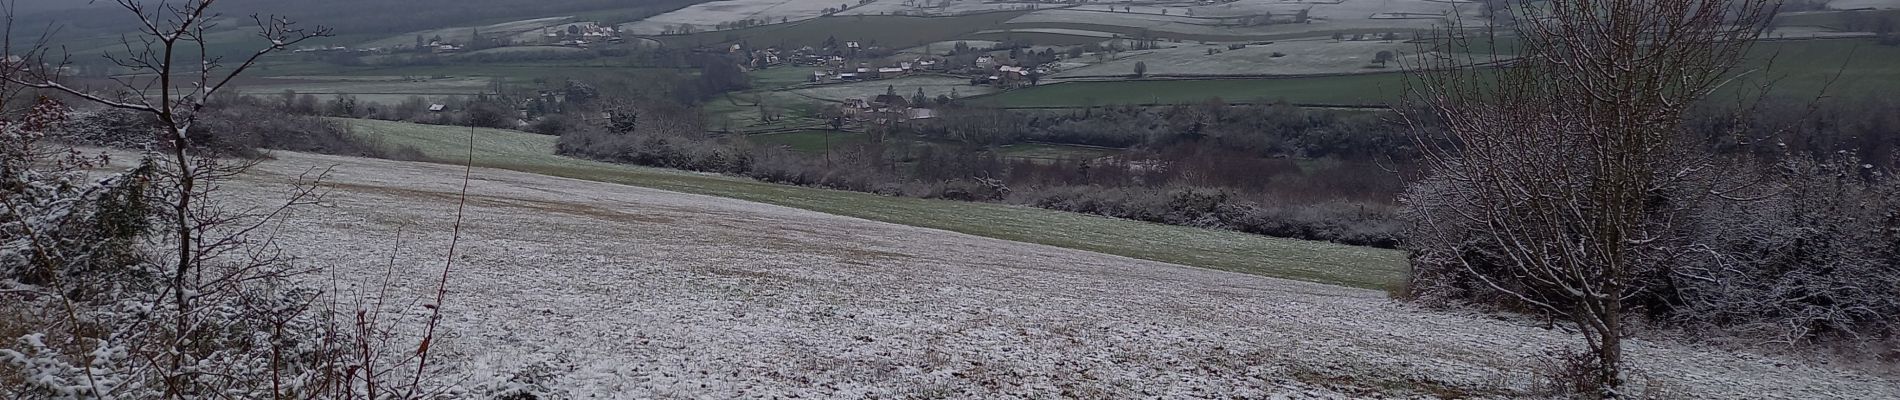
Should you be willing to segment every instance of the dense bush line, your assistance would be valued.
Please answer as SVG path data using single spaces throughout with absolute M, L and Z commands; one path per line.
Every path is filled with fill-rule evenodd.
M 1887 362 L 1900 361 L 1900 326 L 1892 316 L 1900 315 L 1900 180 L 1893 175 L 1900 156 L 1892 142 L 1900 130 L 1892 113 L 1856 113 L 1851 110 L 1896 110 L 1893 101 L 1870 100 L 1823 110 L 1805 120 L 1772 114 L 1732 117 L 1702 116 L 1703 123 L 1689 126 L 1697 136 L 1712 139 L 1688 156 L 1713 157 L 1725 174 L 1715 181 L 1691 183 L 1688 188 L 1650 201 L 1659 206 L 1646 223 L 1671 229 L 1666 240 L 1648 241 L 1632 255 L 1639 295 L 1625 302 L 1626 314 L 1642 316 L 1653 324 L 1737 336 L 1756 343 L 1839 346 Z M 1510 310 L 1532 310 L 1523 300 L 1507 293 L 1529 287 L 1513 278 L 1499 244 L 1482 240 L 1484 228 L 1457 216 L 1473 207 L 1444 180 L 1426 180 L 1412 184 L 1403 197 L 1404 247 L 1412 252 L 1413 277 L 1408 287 L 1409 295 L 1430 304 L 1474 304 Z M 1764 136 L 1736 139 L 1737 131 L 1768 132 Z
M 730 174 L 775 183 L 911 197 L 1005 203 L 1175 225 L 1232 230 L 1272 236 L 1391 248 L 1399 243 L 1399 232 L 1389 202 L 1342 200 L 1329 195 L 1327 201 L 1289 200 L 1294 196 L 1275 196 L 1269 191 L 1202 185 L 1175 172 L 1137 172 L 1142 162 L 1102 160 L 1049 163 L 1028 161 L 1002 162 L 994 153 L 933 146 L 903 149 L 877 144 L 842 149 L 820 157 L 752 145 L 736 138 L 710 138 L 683 131 L 646 131 L 616 132 L 604 129 L 581 129 L 562 135 L 557 150 L 560 154 L 612 162 Z M 1287 178 L 1287 190 L 1307 190 L 1312 186 Z M 898 161 L 910 165 L 894 168 Z
M 1231 192 L 1223 189 L 1186 186 L 1159 188 L 1107 188 L 1088 186 L 1065 186 L 1014 192 L 1010 202 L 1043 208 L 1168 224 L 1232 230 L 1277 237 L 1328 241 L 1346 244 L 1391 248 L 1399 243 L 1399 224 L 1392 219 L 1390 205 L 1349 202 L 1332 202 L 1312 204 L 1272 206 L 1236 199 Z
M 192 146 L 209 154 L 254 158 L 263 156 L 262 150 L 281 150 L 352 156 L 398 159 L 421 159 L 420 152 L 408 147 L 389 149 L 374 139 L 352 134 L 342 123 L 325 118 L 285 113 L 256 98 L 238 97 L 215 103 L 200 112 L 199 120 L 189 132 Z M 157 122 L 150 115 L 121 109 L 104 108 L 76 114 L 58 133 L 60 139 L 79 144 L 125 148 L 137 148 L 152 140 Z

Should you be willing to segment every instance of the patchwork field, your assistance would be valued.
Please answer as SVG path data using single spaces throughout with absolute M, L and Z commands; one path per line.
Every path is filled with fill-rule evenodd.
M 323 205 L 295 210 L 271 233 L 286 255 L 317 271 L 304 278 L 348 297 L 415 305 L 434 295 L 454 224 L 461 235 L 446 283 L 442 314 L 431 365 L 440 367 L 430 381 L 453 386 L 458 396 L 491 397 L 524 392 L 540 398 L 799 398 L 1218 397 L 1514 397 L 1528 394 L 1542 352 L 1578 341 L 1569 334 L 1482 315 L 1436 311 L 1390 302 L 1379 292 L 1244 275 L 870 221 L 758 203 L 484 168 L 474 169 L 467 191 L 465 221 L 456 219 L 463 167 L 283 153 L 223 188 L 231 206 L 267 205 L 277 200 L 283 184 L 315 168 L 329 171 Z M 1694 398 L 1893 398 L 1900 382 L 1833 367 L 1636 338 L 1626 342 L 1635 384 Z M 400 343 L 413 340 L 429 312 L 422 307 L 394 307 L 385 325 Z M 1043 237 L 1077 234 L 1069 225 L 1039 225 Z M 936 214 L 987 219 L 955 208 L 933 208 Z M 1291 264 L 1326 261 L 1278 259 Z

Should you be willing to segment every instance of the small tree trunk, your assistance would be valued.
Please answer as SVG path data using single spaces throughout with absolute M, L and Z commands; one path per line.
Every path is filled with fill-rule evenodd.
M 1618 398 L 1623 398 L 1623 366 L 1621 342 L 1622 328 L 1620 321 L 1621 301 L 1615 298 L 1605 302 L 1606 309 L 1601 317 L 1606 328 L 1602 335 L 1597 349 L 1593 349 L 1598 361 L 1597 381 L 1602 385 L 1602 396 L 1607 399 Z
M 1616 336 L 1604 336 L 1601 347 L 1596 350 L 1599 362 L 1598 380 L 1603 383 L 1603 398 L 1622 398 L 1623 377 L 1622 370 L 1622 353 L 1620 338 Z

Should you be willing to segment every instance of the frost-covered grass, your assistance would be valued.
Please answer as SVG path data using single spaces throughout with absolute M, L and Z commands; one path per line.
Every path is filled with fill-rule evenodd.
M 439 333 L 431 366 L 443 366 L 442 380 L 462 383 L 455 398 L 491 398 L 522 392 L 540 398 L 1430 398 L 1529 397 L 1545 350 L 1579 342 L 1562 330 L 1540 329 L 1532 322 L 1426 309 L 1391 302 L 1378 292 L 1237 274 L 892 224 L 743 201 L 493 169 L 474 169 Z M 228 186 L 224 202 L 268 204 L 284 182 L 315 167 L 331 167 L 324 205 L 290 215 L 273 243 L 321 272 L 311 279 L 347 295 L 384 293 L 396 305 L 433 297 L 457 210 L 464 169 L 454 166 L 285 153 Z M 1626 344 L 1637 386 L 1663 386 L 1685 398 L 1896 398 L 1900 381 L 1833 366 L 1636 338 Z M 547 162 L 653 184 L 664 181 L 699 191 L 736 190 L 839 203 L 877 216 L 924 212 L 985 221 L 966 209 L 847 198 L 789 187 L 734 188 L 735 183 L 689 174 L 590 167 L 523 155 L 523 163 Z M 1151 228 L 1072 221 L 1073 216 L 1013 216 L 1003 224 L 1040 223 L 1033 231 L 1065 237 L 1080 227 L 1112 227 L 1122 246 L 1156 247 L 1181 238 Z M 483 132 L 483 164 L 514 151 L 546 149 L 546 142 Z M 454 128 L 432 133 L 412 129 L 406 134 L 439 156 L 459 154 Z M 428 310 L 410 305 L 392 328 L 412 333 Z M 1200 238 L 1214 251 L 1258 245 L 1237 236 Z M 1300 249 L 1278 248 L 1272 262 Z
M 1364 288 L 1385 289 L 1401 282 L 1405 275 L 1404 255 L 1399 251 L 1276 238 L 1235 232 L 1164 225 L 1007 205 L 891 197 L 763 183 L 748 179 L 587 161 L 553 155 L 555 137 L 513 131 L 478 129 L 475 159 L 479 166 L 733 198 L 886 222 L 952 231 L 981 236 L 1056 246 L 1206 268 Z M 378 138 L 387 145 L 413 145 L 431 159 L 457 163 L 465 157 L 468 128 L 352 119 L 354 132 Z

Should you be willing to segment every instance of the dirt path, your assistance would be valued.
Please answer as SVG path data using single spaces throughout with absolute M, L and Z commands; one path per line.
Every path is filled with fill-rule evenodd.
M 1528 386 L 1530 357 L 1570 340 L 1559 333 L 1480 316 L 1429 311 L 1387 301 L 1381 293 L 1192 268 L 849 218 L 727 199 L 494 170 L 476 170 L 445 314 L 445 350 L 464 389 L 488 394 L 507 387 L 529 388 L 562 398 L 748 398 L 796 395 L 802 398 L 1040 398 L 1343 397 L 1428 395 L 1414 390 L 1439 388 L 1477 394 L 1513 393 Z M 452 166 L 281 153 L 224 193 L 266 205 L 284 181 L 314 166 L 334 166 L 327 202 L 295 213 L 279 234 L 285 250 L 338 279 L 345 292 L 374 292 L 394 252 L 393 300 L 409 302 L 431 293 L 448 241 L 462 169 Z M 1630 352 L 1639 369 L 1691 398 L 1897 398 L 1900 382 L 1798 363 L 1681 346 L 1637 342 Z

